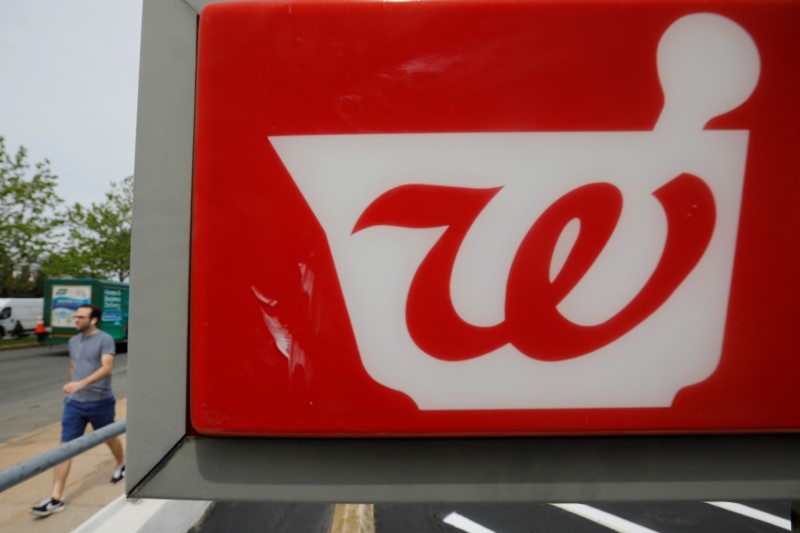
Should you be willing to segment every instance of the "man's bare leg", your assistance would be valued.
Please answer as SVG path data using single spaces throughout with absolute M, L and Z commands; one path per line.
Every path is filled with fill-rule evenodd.
M 106 442 L 112 453 L 117 463 L 117 466 L 121 466 L 125 463 L 124 452 L 121 440 L 119 437 L 114 437 L 114 438 Z
M 71 459 L 69 459 L 57 465 L 54 469 L 54 477 L 51 497 L 61 502 L 66 482 L 71 466 Z

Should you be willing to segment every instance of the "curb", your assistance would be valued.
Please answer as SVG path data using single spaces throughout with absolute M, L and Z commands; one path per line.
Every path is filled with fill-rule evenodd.
M 47 345 L 40 343 L 32 343 L 30 344 L 21 344 L 6 346 L 0 346 L 0 351 L 18 350 L 39 347 L 43 347 Z
M 188 531 L 204 514 L 212 502 L 204 501 L 189 501 L 142 499 L 128 499 L 123 495 L 114 500 L 103 508 L 73 531 L 73 533 L 89 533 L 113 531 L 115 533 L 132 533 L 142 531 Z

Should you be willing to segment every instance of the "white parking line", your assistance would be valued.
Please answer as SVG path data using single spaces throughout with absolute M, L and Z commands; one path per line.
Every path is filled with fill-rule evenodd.
M 549 504 L 582 517 L 620 533 L 658 533 L 653 530 L 639 525 L 607 512 L 582 504 Z
M 715 502 L 709 501 L 708 504 L 770 524 L 791 532 L 791 521 L 777 516 L 742 504 L 730 502 L 723 502 L 717 501 Z
M 495 533 L 495 532 L 461 515 L 455 512 L 451 512 L 443 521 L 450 525 L 468 533 Z

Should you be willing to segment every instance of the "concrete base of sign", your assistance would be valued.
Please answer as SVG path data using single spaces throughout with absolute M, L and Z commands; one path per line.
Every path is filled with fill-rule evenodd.
M 183 498 L 228 501 L 253 501 L 334 503 L 343 501 L 369 503 L 457 502 L 652 501 L 696 500 L 800 499 L 800 483 L 795 477 L 800 468 L 800 434 L 777 435 L 660 436 L 425 439 L 253 439 L 185 438 L 144 482 L 128 489 L 132 497 L 169 498 L 179 493 Z

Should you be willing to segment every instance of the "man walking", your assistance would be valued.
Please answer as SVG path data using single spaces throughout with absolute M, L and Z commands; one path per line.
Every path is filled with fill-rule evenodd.
M 69 340 L 70 363 L 69 372 L 70 381 L 62 387 L 66 396 L 62 420 L 62 431 L 61 442 L 65 443 L 82 436 L 88 422 L 96 430 L 114 422 L 116 401 L 113 395 L 111 385 L 111 376 L 115 358 L 115 345 L 112 337 L 98 328 L 97 324 L 101 316 L 101 310 L 92 305 L 83 305 L 78 308 L 74 317 L 78 334 Z M 40 516 L 46 516 L 64 510 L 63 493 L 71 465 L 71 460 L 67 460 L 55 467 L 51 497 L 43 500 L 40 504 L 31 508 L 31 513 Z M 106 442 L 118 463 L 111 479 L 112 484 L 124 479 L 125 469 L 124 452 L 120 438 L 116 437 Z

